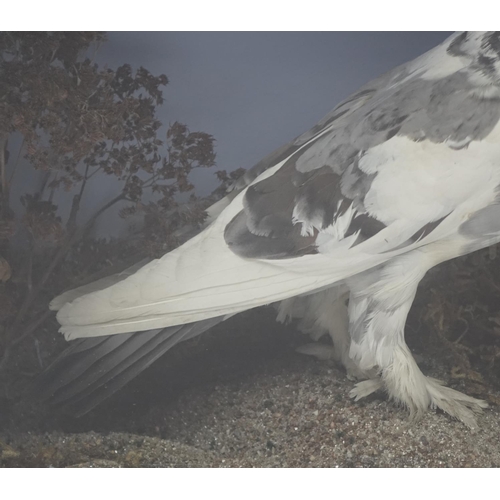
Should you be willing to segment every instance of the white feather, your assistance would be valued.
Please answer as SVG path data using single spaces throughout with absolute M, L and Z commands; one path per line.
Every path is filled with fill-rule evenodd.
M 368 174 L 377 174 L 364 200 L 369 215 L 386 224 L 386 228 L 364 242 L 352 247 L 356 234 L 345 238 L 346 231 L 356 214 L 352 206 L 331 226 L 319 232 L 317 240 L 319 254 L 279 260 L 245 259 L 233 254 L 224 241 L 224 231 L 227 225 L 243 208 L 245 189 L 230 202 L 226 197 L 208 210 L 212 222 L 203 232 L 160 259 L 152 261 L 133 274 L 103 281 L 63 295 L 54 301 L 52 307 L 60 309 L 57 317 L 67 338 L 113 334 L 164 327 L 201 320 L 220 315 L 230 315 L 251 308 L 317 290 L 374 267 L 396 256 L 455 234 L 458 227 L 474 213 L 494 201 L 497 195 L 494 187 L 500 184 L 500 171 L 497 166 L 500 155 L 500 125 L 485 140 L 471 142 L 467 148 L 456 150 L 445 144 L 435 144 L 427 140 L 416 142 L 397 136 L 371 149 L 360 159 L 359 168 Z M 414 244 L 401 247 L 424 225 L 445 216 L 445 220 L 429 235 Z M 444 57 L 442 48 L 420 60 L 415 68 L 427 68 L 426 64 L 435 65 L 437 56 Z M 284 163 L 286 159 L 255 178 L 256 183 L 274 174 Z M 466 241 L 457 237 L 453 242 L 456 254 L 462 252 Z M 302 234 L 311 234 L 312 228 L 303 223 Z M 298 211 L 294 211 L 294 222 L 304 222 Z M 497 241 L 500 236 L 492 234 L 491 242 Z M 84 292 L 92 290 L 91 294 L 80 296 Z M 327 128 L 319 136 L 331 130 Z
M 367 197 L 370 209 L 378 219 L 390 223 L 388 227 L 365 242 L 351 249 L 336 231 L 326 230 L 318 238 L 320 254 L 282 260 L 244 259 L 234 254 L 226 245 L 223 234 L 227 223 L 242 210 L 245 191 L 239 194 L 203 232 L 172 252 L 148 264 L 131 276 L 109 287 L 78 298 L 60 309 L 58 319 L 67 338 L 103 335 L 170 326 L 238 312 L 324 287 L 375 266 L 395 256 L 454 233 L 459 225 L 477 210 L 492 202 L 496 195 L 494 186 L 500 184 L 500 171 L 491 164 L 500 155 L 500 142 L 487 140 L 472 144 L 468 149 L 456 151 L 444 145 L 416 143 L 404 139 L 385 143 L 392 144 L 392 156 L 383 150 L 387 145 L 368 153 L 363 168 L 376 169 L 379 173 Z M 452 212 L 430 237 L 401 250 L 394 250 L 430 220 L 435 220 L 454 207 Z M 281 166 L 282 162 L 257 177 L 256 183 L 272 174 Z M 401 165 L 398 158 L 413 159 L 411 164 Z M 444 154 L 448 161 L 441 163 L 434 159 Z M 465 182 L 457 182 L 457 173 L 464 176 Z M 476 169 L 469 168 L 471 160 L 475 160 Z M 416 189 L 414 182 L 425 183 Z M 449 170 L 448 164 L 453 164 L 454 173 Z M 433 168 L 428 167 L 426 161 L 432 162 Z M 491 135 L 499 134 L 497 127 Z M 436 205 L 435 199 L 444 200 Z

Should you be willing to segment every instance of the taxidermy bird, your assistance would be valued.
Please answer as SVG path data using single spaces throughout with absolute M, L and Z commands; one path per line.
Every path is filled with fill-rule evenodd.
M 406 407 L 414 418 L 421 415 L 429 408 L 439 408 L 469 426 L 475 426 L 475 418 L 487 404 L 449 388 L 421 372 L 404 340 L 405 322 L 420 280 L 434 265 L 500 242 L 500 32 L 464 32 L 455 34 L 434 49 L 370 82 L 335 108 L 313 128 L 244 173 L 224 198 L 208 209 L 207 225 L 199 234 L 161 258 L 59 296 L 51 303 L 65 337 L 72 344 L 42 377 L 43 393 L 57 403 L 68 403 L 80 414 L 85 413 L 141 372 L 174 345 L 198 335 L 231 316 L 245 310 L 272 303 L 276 305 L 280 322 L 297 316 L 303 328 L 317 338 L 326 331 L 332 338 L 336 356 L 359 381 L 350 392 L 356 400 L 379 390 Z M 310 346 L 304 352 L 316 352 Z

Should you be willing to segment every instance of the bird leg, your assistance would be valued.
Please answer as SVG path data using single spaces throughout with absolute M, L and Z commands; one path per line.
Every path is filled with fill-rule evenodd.
M 426 261 L 420 253 L 413 252 L 353 278 L 348 281 L 351 294 L 349 305 L 350 335 L 352 339 L 350 350 L 350 356 L 359 366 L 361 370 L 378 369 L 379 377 L 358 383 L 350 394 L 356 401 L 380 389 L 384 389 L 390 398 L 408 408 L 412 419 L 418 418 L 430 408 L 439 408 L 469 427 L 476 427 L 475 417 L 487 406 L 486 402 L 472 398 L 452 389 L 445 387 L 441 382 L 425 376 L 420 370 L 404 340 L 404 326 L 420 280 L 426 272 Z
M 389 395 L 394 399 L 401 402 L 409 408 L 411 416 L 419 417 L 429 408 L 439 408 L 454 418 L 461 421 L 469 427 L 476 427 L 476 421 L 475 417 L 481 413 L 482 409 L 488 406 L 486 402 L 468 396 L 445 386 L 440 381 L 423 375 L 413 358 L 407 346 L 399 346 L 394 355 L 393 364 L 382 371 L 382 378 Z M 407 373 L 408 377 L 401 377 L 401 373 Z

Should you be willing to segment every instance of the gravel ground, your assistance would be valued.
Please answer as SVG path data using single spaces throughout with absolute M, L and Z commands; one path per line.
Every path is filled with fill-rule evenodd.
M 297 354 L 294 348 L 308 340 L 291 328 L 273 323 L 274 312 L 265 308 L 230 320 L 210 334 L 180 346 L 102 406 L 80 419 L 47 412 L 28 401 L 7 407 L 0 424 L 0 466 L 8 467 L 500 467 L 499 410 L 495 405 L 479 418 L 479 430 L 472 431 L 441 413 L 430 411 L 420 422 L 410 423 L 405 411 L 386 401 L 383 395 L 373 395 L 361 402 L 353 402 L 347 395 L 353 383 L 346 379 L 344 372 L 334 365 Z M 415 352 L 425 373 L 447 381 L 458 390 L 465 388 L 448 376 L 452 367 L 442 350 Z M 495 387 L 488 387 L 492 402 L 500 396 Z

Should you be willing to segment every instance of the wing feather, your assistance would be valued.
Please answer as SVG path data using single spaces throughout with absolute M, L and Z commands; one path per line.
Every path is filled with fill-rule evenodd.
M 497 200 L 500 171 L 497 166 L 500 153 L 500 106 L 498 78 L 489 77 L 490 63 L 484 61 L 484 56 L 500 58 L 491 34 L 482 34 L 483 45 L 477 50 L 477 35 L 455 35 L 435 49 L 373 81 L 341 104 L 315 127 L 255 166 L 234 187 L 233 192 L 214 212 L 217 217 L 203 232 L 160 259 L 152 261 L 130 276 L 105 288 L 77 298 L 60 309 L 58 319 L 67 338 L 106 335 L 174 326 L 238 312 L 324 287 L 376 266 L 395 256 L 457 233 L 458 229 L 471 215 Z

